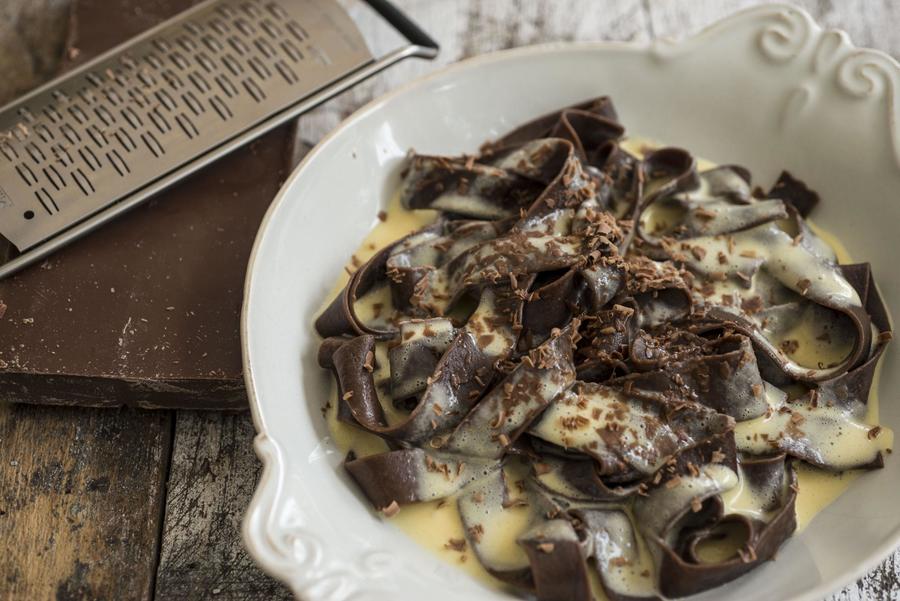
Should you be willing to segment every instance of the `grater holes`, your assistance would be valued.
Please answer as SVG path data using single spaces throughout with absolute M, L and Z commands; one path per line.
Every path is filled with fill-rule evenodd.
M 259 8 L 253 4 L 247 2 L 243 2 L 240 7 L 243 12 L 250 17 L 256 19 L 261 16 L 261 12 Z
M 108 127 L 114 124 L 115 120 L 114 116 L 102 105 L 98 105 L 98 106 L 94 108 L 94 112 L 103 124 L 104 126 Z
M 94 104 L 96 101 L 96 96 L 93 91 L 88 88 L 84 88 L 78 92 L 79 97 L 87 104 Z
M 223 73 L 216 76 L 214 80 L 225 94 L 228 98 L 232 98 L 237 95 L 238 91 L 237 89 L 228 77 Z
M 295 72 L 291 69 L 289 65 L 282 60 L 278 60 L 275 64 L 275 67 L 287 82 L 287 83 L 292 85 L 298 81 L 298 78 Z
M 16 127 L 5 134 L 10 136 L 20 143 L 24 143 L 25 140 L 30 132 L 22 123 L 18 123 Z
M 177 41 L 178 45 L 186 52 L 190 53 L 194 52 L 197 48 L 197 44 L 190 37 L 184 36 L 178 36 Z
M 299 101 L 299 94 L 319 90 L 333 74 L 318 69 L 319 56 L 315 47 L 321 32 L 302 16 L 305 0 L 294 3 L 278 0 L 286 9 L 270 8 L 277 0 L 228 0 L 213 2 L 190 16 L 195 22 L 189 31 L 181 22 L 146 37 L 128 50 L 131 56 L 115 53 L 72 75 L 63 88 L 70 98 L 46 89 L 28 108 L 33 112 L 34 122 L 12 109 L 8 125 L 14 128 L 17 120 L 26 123 L 32 135 L 20 143 L 13 136 L 5 147 L 0 137 L 0 169 L 7 169 L 8 179 L 24 191 L 29 189 L 14 170 L 18 163 L 28 164 L 37 180 L 23 196 L 30 201 L 12 216 L 19 220 L 27 207 L 33 210 L 41 222 L 45 211 L 30 194 L 41 188 L 50 194 L 42 199 L 54 211 L 53 199 L 62 210 L 54 218 L 31 226 L 62 227 L 75 222 L 90 208 L 129 192 L 140 178 L 155 178 L 176 168 L 181 154 L 215 148 L 233 138 L 235 128 L 242 128 L 245 119 L 254 124 L 264 115 L 276 114 L 286 103 Z M 45 156 L 43 161 L 34 161 L 24 143 L 32 141 Z M 54 105 L 58 118 L 52 119 L 42 112 L 48 104 Z M 312 63 L 307 82 L 306 62 Z M 333 40 L 323 37 L 329 49 Z M 79 189 L 92 198 L 80 196 Z M 79 167 L 81 176 L 72 174 Z M 78 189 L 73 177 L 81 181 Z
M 184 85 L 180 77 L 172 71 L 167 68 L 160 73 L 168 85 L 175 89 L 179 89 L 185 86 Z
M 37 178 L 34 173 L 31 169 L 27 164 L 22 163 L 15 166 L 15 168 L 19 175 L 26 185 L 31 186 L 37 182 Z
M 133 70 L 137 68 L 137 64 L 133 57 L 129 54 L 124 54 L 119 57 L 119 63 L 124 67 L 129 70 Z
M 38 123 L 33 126 L 33 129 L 41 139 L 43 142 L 48 143 L 54 139 L 55 137 L 52 131 L 45 125 L 41 123 Z
M 126 107 L 121 110 L 121 114 L 125 120 L 133 129 L 137 130 L 143 126 L 143 124 L 138 115 L 129 107 Z
M 162 63 L 157 55 L 151 52 L 143 57 L 145 62 L 151 67 L 158 70 L 158 69 L 162 68 Z
M 37 145 L 32 142 L 28 142 L 25 146 L 26 151 L 32 159 L 34 161 L 39 163 L 47 159 L 46 157 L 41 149 Z
M 60 144 L 56 144 L 50 147 L 55 160 L 65 167 L 73 164 L 72 158 L 66 147 Z
M 157 99 L 164 108 L 170 112 L 174 110 L 177 106 L 175 102 L 169 94 L 165 89 L 159 89 L 154 94 Z
M 213 18 L 209 21 L 208 26 L 215 32 L 221 35 L 228 35 L 229 30 L 228 26 L 220 19 Z M 211 39 L 215 39 L 209 36 Z M 218 43 L 217 39 L 215 43 Z
M 250 50 L 243 41 L 239 38 L 235 36 L 229 36 L 227 39 L 228 43 L 239 55 L 243 55 L 248 54 Z
M 48 181 L 49 181 L 56 191 L 60 191 L 66 185 L 62 177 L 53 165 L 49 165 L 42 169 L 43 172 Z
M 0 151 L 9 161 L 13 161 L 19 158 L 18 152 L 10 145 L 4 141 L 0 141 Z
M 175 116 L 175 120 L 190 140 L 199 135 L 199 131 L 195 125 L 183 112 Z
M 123 177 L 130 173 L 130 169 L 126 162 L 122 158 L 118 151 L 113 149 L 106 153 L 106 158 L 121 177 Z
M 232 7 L 226 4 L 221 4 L 216 7 L 215 11 L 223 17 L 227 19 L 233 19 L 237 14 Z
M 157 158 L 165 154 L 165 150 L 153 134 L 152 132 L 148 131 L 140 135 L 142 140 L 148 148 Z
M 195 95 L 190 91 L 186 91 L 181 97 L 184 102 L 195 116 L 198 116 L 205 112 L 203 105 L 198 101 Z
M 126 152 L 131 152 L 137 148 L 136 144 L 127 131 L 123 128 L 119 128 L 118 130 L 113 133 L 119 143 Z
M 268 79 L 271 75 L 271 70 L 261 61 L 255 57 L 251 57 L 247 62 L 260 79 L 264 80 Z
M 58 206 L 50 193 L 43 187 L 35 191 L 35 195 L 40 203 L 47 213 L 49 215 L 59 212 Z
M 89 136 L 93 141 L 95 145 L 102 148 L 104 146 L 108 143 L 108 141 L 103 130 L 102 130 L 93 124 L 86 128 L 86 130 Z
M 162 38 L 157 38 L 152 41 L 153 46 L 161 53 L 167 53 L 171 50 L 171 46 L 168 41 Z
M 255 28 L 243 18 L 238 17 L 233 22 L 235 27 L 238 31 L 246 36 L 250 36 L 255 34 Z
M 39 202 L 42 206 L 48 215 L 53 215 L 54 211 L 55 203 L 52 198 L 49 194 L 43 187 L 35 191 L 35 195 Z M 58 208 L 55 209 L 58 211 Z
M 99 160 L 91 149 L 85 146 L 86 147 L 79 148 L 78 152 L 84 162 L 91 171 L 95 171 L 102 166 Z
M 59 123 L 62 119 L 62 117 L 53 105 L 47 105 L 42 111 L 48 118 L 51 122 L 55 123 Z
M 71 174 L 74 181 L 86 196 L 89 196 L 96 191 L 91 181 L 80 168 L 76 168 Z
M 149 120 L 154 124 L 161 134 L 164 134 L 171 130 L 171 126 L 164 116 L 159 112 L 158 108 L 155 108 L 148 113 Z
M 201 94 L 205 94 L 211 90 L 211 86 L 201 74 L 197 72 L 192 73 L 188 74 L 188 79 Z
M 84 125 L 87 121 L 87 115 L 85 115 L 80 106 L 74 104 L 69 107 L 69 114 L 73 116 L 79 125 Z
M 51 94 L 56 101 L 65 103 L 71 100 L 69 96 L 64 92 L 60 90 L 54 90 Z
M 243 80 L 243 85 L 248 92 L 253 98 L 257 102 L 261 102 L 267 97 L 263 91 L 256 83 L 252 78 L 248 78 Z
M 113 89 L 112 88 L 104 90 L 104 96 L 112 106 L 118 106 L 122 101 L 121 96 Z
M 176 50 L 170 54 L 169 53 L 169 58 L 172 63 L 181 70 L 186 70 L 189 66 L 188 62 L 180 52 Z
M 285 26 L 290 33 L 299 41 L 302 42 L 308 39 L 309 35 L 306 31 L 300 24 L 293 20 L 289 20 Z
M 98 74 L 94 72 L 89 72 L 85 75 L 85 79 L 92 85 L 97 88 L 99 88 L 102 86 L 103 82 L 102 78 Z
M 149 101 L 143 92 L 138 88 L 131 88 L 128 92 L 128 94 L 131 99 L 138 107 L 142 109 L 146 107 L 149 103 Z M 131 111 L 130 107 L 125 107 L 122 111 Z
M 222 119 L 226 121 L 232 117 L 233 117 L 233 114 L 229 107 L 224 103 L 218 95 L 215 95 L 210 98 L 210 104 L 219 115 Z
M 269 19 L 263 19 L 259 24 L 261 29 L 272 39 L 277 40 L 281 35 L 279 28 Z
M 279 5 L 275 3 L 270 3 L 266 5 L 267 10 L 276 18 L 281 20 L 285 20 L 289 18 L 289 14 Z
M 201 52 L 195 55 L 195 59 L 207 73 L 212 73 L 215 69 L 215 65 L 205 53 Z
M 157 83 L 157 81 L 153 75 L 146 69 L 143 69 L 137 72 L 137 79 L 146 87 L 154 87 Z
M 292 42 L 288 40 L 284 40 L 281 44 L 282 48 L 289 57 L 295 62 L 299 62 L 303 60 L 304 56 L 300 49 L 295 46 Z
M 187 20 L 182 24 L 185 30 L 192 35 L 197 36 L 202 33 L 202 28 L 195 22 L 191 20 Z
M 35 118 L 32 112 L 26 107 L 22 107 L 17 110 L 17 114 L 25 121 L 29 123 L 34 122 Z
M 81 137 L 76 130 L 66 123 L 60 124 L 60 130 L 65 138 L 71 144 L 77 144 L 81 143 Z
M 241 75 L 244 71 L 243 67 L 230 54 L 226 54 L 221 57 L 222 62 L 231 73 L 232 75 L 237 76 Z
M 275 50 L 269 43 L 269 42 L 262 38 L 257 38 L 254 42 L 254 44 L 259 51 L 264 56 L 269 59 L 273 58 L 275 54 Z

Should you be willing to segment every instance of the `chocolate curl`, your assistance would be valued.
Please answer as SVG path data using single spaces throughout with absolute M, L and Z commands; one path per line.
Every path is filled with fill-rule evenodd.
M 346 286 L 318 318 L 315 323 L 316 331 L 324 338 L 345 335 L 357 335 L 370 334 L 380 339 L 388 339 L 393 337 L 397 331 L 395 327 L 373 327 L 362 322 L 356 311 L 355 302 L 379 285 L 389 285 L 386 267 L 390 254 L 411 240 L 424 235 L 439 235 L 443 229 L 443 224 L 437 223 L 425 227 L 389 245 L 377 253 L 354 273 Z
M 608 96 L 603 96 L 591 99 L 564 109 L 551 112 L 518 127 L 495 142 L 483 146 L 482 150 L 486 152 L 492 152 L 494 148 L 518 144 L 535 139 L 550 137 L 567 111 L 577 111 L 591 114 L 603 119 L 610 123 L 618 123 L 618 117 L 612 101 Z
M 755 487 L 769 487 L 773 489 L 773 504 L 768 509 L 775 512 L 768 522 L 753 520 L 739 514 L 723 515 L 722 501 L 714 500 L 708 505 L 711 523 L 682 533 L 683 542 L 681 552 L 656 538 L 652 541 L 662 550 L 658 574 L 660 590 L 664 595 L 671 597 L 687 596 L 722 585 L 753 569 L 764 562 L 773 559 L 777 551 L 796 529 L 795 505 L 797 496 L 797 476 L 790 463 L 786 464 L 783 455 L 756 461 L 742 461 L 743 470 L 749 485 Z M 729 523 L 739 525 L 745 532 L 744 543 L 733 558 L 715 563 L 703 563 L 697 555 L 697 548 L 702 541 L 714 536 L 721 527 Z

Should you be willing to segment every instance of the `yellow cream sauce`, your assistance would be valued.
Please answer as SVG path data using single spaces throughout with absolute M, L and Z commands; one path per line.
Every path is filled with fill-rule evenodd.
M 389 520 L 423 547 L 484 583 L 504 590 L 510 588 L 488 574 L 468 547 L 458 550 L 448 543 L 465 539 L 462 523 L 453 497 L 442 501 L 426 502 L 405 506 Z M 432 210 L 406 210 L 400 205 L 399 192 L 391 201 L 379 220 L 354 254 L 329 295 L 328 303 L 342 290 L 349 278 L 349 274 L 363 264 L 379 250 L 395 240 L 432 223 L 439 213 Z M 799 482 L 797 506 L 798 531 L 804 529 L 815 515 L 839 497 L 862 472 L 853 470 L 835 474 L 801 463 L 797 467 Z M 337 420 L 337 389 L 333 383 L 326 417 L 331 435 L 336 445 L 344 452 L 352 450 L 360 457 L 389 450 L 381 438 Z M 523 552 L 515 542 L 516 536 L 525 525 L 526 511 L 514 506 L 504 512 L 503 523 L 493 530 L 494 551 L 507 558 L 510 564 L 517 564 L 523 559 Z M 726 532 L 720 544 L 705 544 L 697 550 L 700 557 L 712 561 L 732 556 L 737 545 L 734 533 Z M 753 501 L 739 485 L 722 496 L 731 510 L 752 513 Z M 815 233 L 834 249 L 840 262 L 852 262 L 843 245 L 831 234 L 807 221 Z M 389 365 L 385 345 L 377 345 L 375 383 L 389 378 Z M 647 139 L 631 137 L 621 145 L 628 151 L 639 155 L 659 145 Z M 877 396 L 880 365 L 872 387 L 866 422 L 873 425 L 878 423 L 878 400 Z M 366 302 L 357 302 L 356 309 L 361 318 L 373 317 L 375 311 L 374 304 L 380 301 L 376 295 L 367 295 Z M 403 415 L 389 403 L 384 403 L 388 423 L 397 423 Z M 595 596 L 599 601 L 606 599 L 595 570 L 590 570 Z M 506 468 L 508 482 L 515 482 L 519 467 Z M 712 162 L 698 158 L 698 167 L 702 171 L 716 166 Z M 624 574 L 610 574 L 622 585 L 633 578 Z M 516 487 L 510 485 L 510 494 L 514 496 Z M 641 540 L 641 555 L 647 555 Z M 380 302 L 386 303 L 390 300 L 387 294 Z

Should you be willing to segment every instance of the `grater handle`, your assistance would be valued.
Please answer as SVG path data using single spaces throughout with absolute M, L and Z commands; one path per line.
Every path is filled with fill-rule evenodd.
M 388 0 L 365 0 L 368 4 L 411 43 L 426 49 L 430 49 L 436 54 L 439 50 L 439 44 L 404 13 Z

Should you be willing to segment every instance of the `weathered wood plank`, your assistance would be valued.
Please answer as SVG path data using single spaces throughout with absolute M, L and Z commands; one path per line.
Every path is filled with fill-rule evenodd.
M 83 410 L 0 405 L 0 550 L 0 599 L 23 601 L 54 598 L 60 601 L 81 600 L 151 599 L 170 435 L 170 412 Z
M 162 543 L 155 596 L 159 600 L 187 600 L 211 598 L 234 601 L 291 599 L 289 591 L 256 567 L 242 546 L 239 535 L 240 522 L 261 470 L 252 448 L 254 429 L 248 413 L 232 414 L 180 411 L 177 418 Z
M 0 600 L 54 599 L 152 599 L 164 489 L 171 437 L 171 414 L 133 411 L 101 411 L 0 405 L 0 550 Z M 57 0 L 6 0 L 0 3 L 0 103 L 34 86 L 56 71 L 67 34 L 70 2 Z

